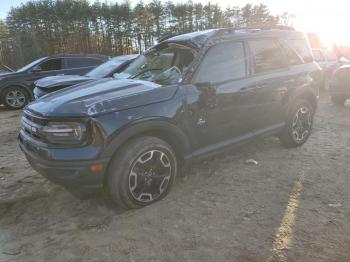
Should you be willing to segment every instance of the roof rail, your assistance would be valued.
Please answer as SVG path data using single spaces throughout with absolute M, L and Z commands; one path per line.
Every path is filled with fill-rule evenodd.
M 264 26 L 258 27 L 260 26 L 254 27 L 236 27 L 233 29 L 238 30 L 273 30 L 275 29 L 280 30 L 295 31 L 295 28 L 290 26 L 280 25 L 273 25 L 271 26 Z
M 180 34 L 169 34 L 164 36 L 163 36 L 158 39 L 157 40 L 158 44 L 159 43 L 166 40 L 179 35 Z

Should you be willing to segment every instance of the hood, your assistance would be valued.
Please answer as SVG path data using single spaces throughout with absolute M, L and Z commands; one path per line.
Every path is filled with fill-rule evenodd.
M 92 77 L 75 75 L 58 75 L 56 76 L 52 76 L 43 78 L 37 81 L 36 81 L 35 85 L 41 88 L 42 89 L 47 89 L 61 87 L 65 87 L 77 84 L 88 81 L 93 79 Z
M 0 78 L 15 77 L 22 74 L 23 73 L 15 72 L 6 72 L 2 71 L 0 74 Z
M 119 79 L 108 78 L 104 79 L 92 81 L 74 86 L 68 89 L 64 89 L 51 93 L 32 103 L 27 106 L 28 110 L 43 116 L 95 116 L 101 114 L 127 109 L 144 105 L 164 101 L 170 99 L 175 93 L 177 89 L 177 85 L 164 87 L 155 83 L 147 81 L 128 79 Z

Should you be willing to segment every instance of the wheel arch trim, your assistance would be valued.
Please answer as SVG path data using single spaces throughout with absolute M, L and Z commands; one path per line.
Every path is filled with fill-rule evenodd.
M 181 154 L 181 158 L 182 157 L 190 152 L 191 148 L 191 144 L 189 140 L 183 131 L 179 127 L 172 123 L 168 119 L 158 118 L 148 118 L 144 119 L 130 123 L 126 126 L 120 131 L 114 134 L 112 139 L 107 144 L 102 155 L 106 157 L 110 157 L 114 155 L 121 147 L 131 139 L 137 137 L 144 135 L 158 137 L 171 145 L 177 154 Z

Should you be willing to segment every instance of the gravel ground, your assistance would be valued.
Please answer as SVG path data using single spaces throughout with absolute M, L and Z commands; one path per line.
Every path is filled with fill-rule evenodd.
M 327 96 L 322 96 L 315 120 L 314 134 L 302 148 L 284 149 L 275 137 L 258 140 L 234 151 L 184 168 L 167 198 L 151 206 L 139 210 L 123 211 L 101 197 L 88 200 L 78 200 L 60 187 L 51 183 L 33 171 L 16 145 L 16 138 L 21 112 L 0 110 L 0 261 L 153 261 L 328 261 L 350 261 L 350 150 L 350 107 L 334 107 Z M 258 160 L 258 165 L 244 163 L 248 159 Z

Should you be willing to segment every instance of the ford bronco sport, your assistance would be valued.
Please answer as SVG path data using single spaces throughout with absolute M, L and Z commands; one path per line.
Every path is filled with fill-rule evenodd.
M 27 106 L 22 119 L 22 128 L 19 134 L 19 144 L 33 168 L 49 179 L 75 192 L 91 192 L 104 188 L 115 202 L 124 208 L 136 208 L 148 205 L 164 197 L 169 191 L 177 174 L 179 165 L 190 160 L 211 155 L 263 135 L 277 135 L 286 147 L 295 147 L 304 144 L 311 134 L 318 96 L 318 90 L 322 82 L 322 73 L 318 64 L 313 61 L 309 45 L 303 34 L 292 30 L 269 29 L 253 30 L 215 29 L 176 36 L 165 40 L 148 50 L 134 61 L 121 73 L 124 79 L 102 79 L 55 92 Z

